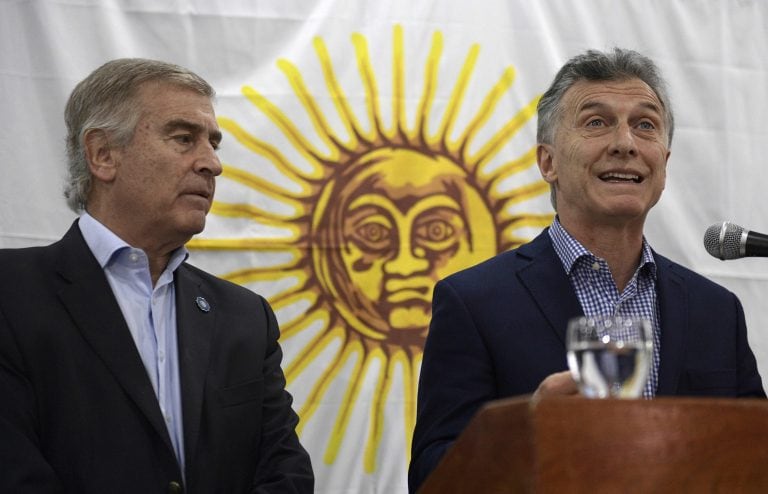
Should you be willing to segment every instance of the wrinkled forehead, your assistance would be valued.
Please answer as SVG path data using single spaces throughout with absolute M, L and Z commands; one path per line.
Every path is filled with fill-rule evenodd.
M 205 94 L 195 89 L 183 85 L 179 83 L 164 81 L 147 81 L 139 85 L 134 95 L 134 103 L 140 106 L 142 111 L 151 111 L 164 110 L 168 108 L 197 108 L 202 111 L 208 113 L 213 113 L 213 97 Z
M 665 112 L 663 104 L 653 89 L 645 81 L 635 78 L 617 80 L 597 81 L 582 80 L 571 86 L 564 95 L 561 107 L 567 114 L 568 111 L 577 113 L 585 109 L 597 106 L 635 107 L 644 108 L 657 112 L 663 116 Z

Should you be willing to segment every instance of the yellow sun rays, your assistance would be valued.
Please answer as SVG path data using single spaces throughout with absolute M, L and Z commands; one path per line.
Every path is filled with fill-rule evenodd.
M 402 26 L 394 26 L 392 42 L 391 81 L 392 87 L 391 120 L 387 126 L 381 109 L 382 99 L 367 39 L 359 33 L 351 38 L 365 102 L 363 124 L 339 81 L 325 42 L 319 36 L 312 41 L 327 93 L 341 125 L 341 133 L 334 129 L 297 65 L 283 59 L 277 64 L 309 119 L 311 128 L 301 128 L 272 101 L 251 86 L 243 87 L 243 96 L 283 134 L 303 162 L 299 166 L 274 144 L 253 135 L 231 117 L 218 117 L 221 128 L 246 150 L 269 161 L 296 188 L 288 188 L 229 163 L 224 165 L 223 177 L 259 193 L 284 206 L 279 211 L 266 202 L 260 204 L 215 202 L 211 212 L 213 217 L 246 220 L 272 230 L 270 235 L 229 238 L 196 238 L 188 244 L 191 249 L 262 251 L 286 251 L 290 260 L 266 267 L 247 266 L 224 275 L 228 280 L 245 285 L 281 281 L 280 287 L 268 298 L 281 323 L 281 342 L 302 341 L 298 348 L 286 358 L 284 368 L 289 387 L 301 378 L 310 383 L 297 411 L 301 419 L 298 430 L 301 435 L 308 426 L 328 427 L 313 421 L 331 387 L 344 382 L 341 401 L 325 444 L 323 462 L 334 463 L 341 454 L 355 408 L 369 402 L 362 464 L 366 473 L 376 471 L 380 447 L 385 437 L 387 421 L 386 406 L 394 389 L 402 390 L 405 458 L 409 457 L 411 436 L 414 423 L 417 382 L 423 349 L 415 344 L 394 344 L 372 329 L 359 328 L 362 323 L 354 315 L 355 303 L 334 304 L 344 294 L 319 281 L 330 277 L 328 264 L 317 263 L 318 249 L 328 247 L 313 245 L 313 212 L 326 206 L 323 188 L 349 164 L 350 159 L 387 146 L 442 155 L 464 170 L 469 184 L 485 199 L 498 231 L 497 251 L 505 250 L 529 240 L 516 233 L 522 228 L 545 227 L 552 219 L 551 213 L 518 213 L 514 207 L 548 193 L 548 184 L 536 179 L 509 188 L 508 181 L 529 171 L 536 161 L 535 146 L 501 164 L 491 165 L 505 147 L 534 116 L 538 98 L 534 98 L 508 120 L 502 122 L 486 141 L 474 147 L 481 130 L 489 125 L 503 97 L 514 83 L 515 71 L 511 67 L 504 70 L 456 138 L 452 137 L 479 58 L 480 45 L 470 46 L 433 134 L 430 130 L 444 49 L 442 33 L 434 32 L 423 68 L 423 80 L 413 123 L 409 125 L 407 111 L 406 51 Z M 361 399 L 366 379 L 370 379 L 371 399 Z M 324 358 L 328 359 L 321 372 L 312 373 L 310 369 Z M 310 132 L 316 134 L 326 149 L 319 149 L 309 137 Z

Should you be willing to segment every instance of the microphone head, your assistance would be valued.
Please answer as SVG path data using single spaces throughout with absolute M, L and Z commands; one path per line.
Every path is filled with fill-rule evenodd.
M 742 237 L 744 230 L 742 227 L 729 222 L 725 222 L 711 225 L 706 231 L 704 237 L 704 246 L 708 253 L 714 257 L 723 260 L 729 260 L 744 257 L 742 246 Z

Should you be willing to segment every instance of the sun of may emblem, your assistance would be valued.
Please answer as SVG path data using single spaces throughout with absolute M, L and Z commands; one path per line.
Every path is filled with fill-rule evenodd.
M 514 81 L 514 69 L 508 67 L 488 89 L 477 110 L 454 136 L 456 123 L 478 57 L 479 45 L 471 46 L 439 116 L 433 113 L 443 46 L 442 33 L 434 32 L 424 64 L 420 98 L 406 98 L 403 30 L 395 25 L 392 44 L 391 97 L 381 96 L 365 36 L 351 36 L 364 97 L 364 112 L 355 109 L 339 81 L 324 40 L 316 37 L 313 43 L 327 91 L 345 131 L 335 131 L 298 68 L 286 59 L 277 62 L 311 123 L 301 128 L 286 113 L 252 87 L 244 87 L 243 95 L 278 128 L 292 148 L 290 153 L 246 130 L 246 126 L 222 114 L 218 120 L 223 131 L 254 156 L 267 160 L 291 183 L 291 187 L 268 180 L 238 163 L 224 163 L 223 178 L 259 193 L 267 201 L 214 202 L 209 221 L 219 217 L 272 227 L 280 234 L 265 236 L 244 234 L 239 238 L 195 238 L 188 246 L 194 250 L 283 252 L 282 260 L 265 265 L 246 265 L 222 274 L 225 278 L 247 286 L 270 283 L 276 287 L 268 297 L 280 321 L 288 387 L 296 397 L 302 440 L 322 438 L 325 463 L 333 463 L 346 443 L 354 411 L 365 411 L 364 438 L 355 427 L 353 442 L 359 446 L 365 472 L 375 472 L 386 423 L 396 405 L 402 442 L 408 451 L 415 417 L 415 395 L 424 342 L 428 330 L 433 286 L 439 279 L 529 240 L 527 232 L 547 226 L 553 217 L 550 211 L 526 212 L 526 204 L 547 195 L 548 188 L 535 171 L 535 145 L 526 146 L 523 153 L 499 161 L 499 152 L 534 115 L 537 97 L 503 120 L 481 143 L 473 143 Z M 314 420 L 320 410 L 332 410 L 331 423 Z M 315 146 L 307 134 L 315 132 L 325 146 Z M 392 105 L 387 122 L 381 104 Z

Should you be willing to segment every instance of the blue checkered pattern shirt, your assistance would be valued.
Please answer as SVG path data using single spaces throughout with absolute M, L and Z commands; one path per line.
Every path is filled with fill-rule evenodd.
M 659 313 L 656 290 L 656 266 L 649 243 L 643 238 L 642 255 L 640 263 L 632 278 L 623 291 L 619 293 L 606 261 L 594 255 L 568 233 L 555 217 L 549 231 L 555 251 L 560 259 L 586 316 L 609 315 L 620 315 L 646 318 L 651 321 L 653 329 L 653 359 L 650 375 L 643 394 L 648 399 L 655 395 L 658 382 L 660 339 Z

